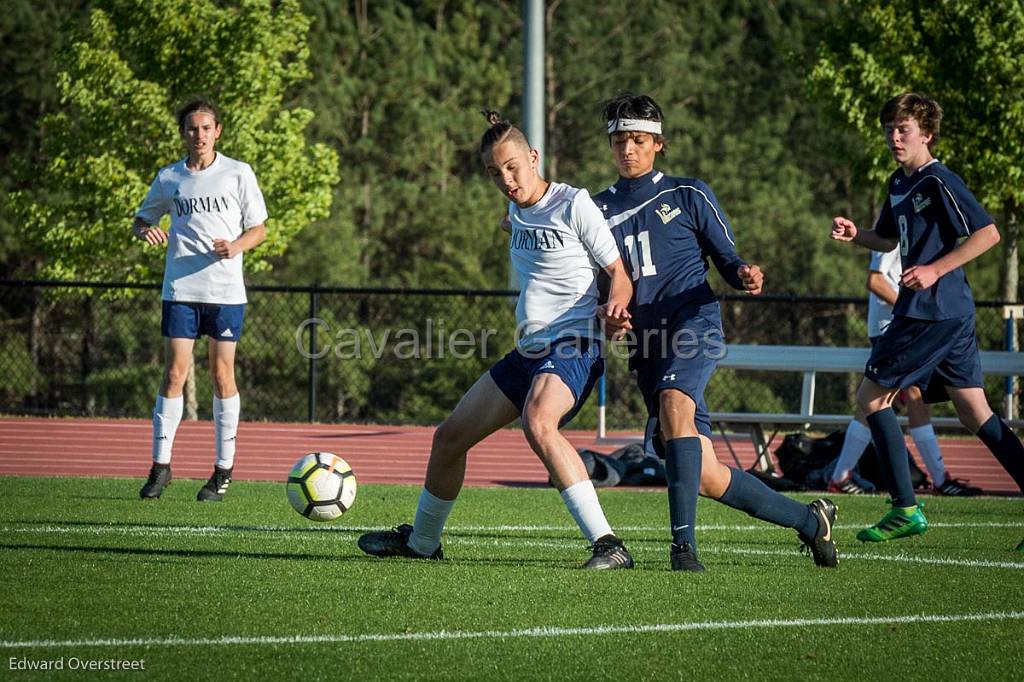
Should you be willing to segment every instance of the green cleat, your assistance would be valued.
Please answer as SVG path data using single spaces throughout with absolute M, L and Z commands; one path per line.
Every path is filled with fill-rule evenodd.
M 924 534 L 928 528 L 928 524 L 922 510 L 923 505 L 918 504 L 916 509 L 911 515 L 907 516 L 894 507 L 875 525 L 857 532 L 857 539 L 863 542 L 883 542 L 911 536 Z

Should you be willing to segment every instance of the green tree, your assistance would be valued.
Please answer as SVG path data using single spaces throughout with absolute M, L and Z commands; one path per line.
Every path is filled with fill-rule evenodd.
M 296 89 L 293 101 L 318 113 L 311 127 L 316 138 L 326 140 L 344 158 L 343 180 L 335 189 L 335 213 L 315 225 L 308 240 L 282 260 L 272 277 L 277 280 L 375 286 L 492 287 L 505 285 L 508 260 L 504 234 L 496 227 L 504 205 L 484 177 L 476 146 L 485 126 L 480 107 L 504 108 L 514 98 L 519 75 L 518 54 L 512 46 L 518 36 L 518 10 L 488 3 L 408 2 L 367 3 L 357 2 L 334 3 L 306 0 L 305 7 L 313 19 L 310 38 L 313 80 Z
M 804 81 L 821 28 L 830 20 L 830 9 L 806 0 L 758 3 L 741 0 L 695 3 L 650 0 L 639 11 L 635 3 L 616 0 L 595 5 L 580 0 L 556 0 L 549 3 L 548 168 L 554 174 L 598 191 L 616 178 L 601 119 L 600 102 L 623 90 L 651 93 L 665 111 L 668 147 L 657 168 L 673 175 L 698 177 L 708 182 L 734 225 L 740 254 L 766 269 L 769 293 L 862 294 L 865 260 L 835 259 L 824 236 L 835 203 L 865 202 L 863 184 L 847 178 L 845 164 L 835 164 L 836 154 L 856 157 L 855 136 L 835 133 L 834 124 L 807 105 Z M 733 293 L 712 274 L 718 291 Z
M 923 0 L 846 0 L 841 14 L 825 34 L 810 82 L 816 92 L 874 152 L 871 174 L 880 184 L 894 166 L 884 146 L 877 115 L 884 101 L 903 91 L 919 91 L 938 99 L 945 113 L 937 154 L 967 182 L 981 202 L 1000 219 L 1003 236 L 1002 283 L 996 283 L 998 253 L 994 250 L 968 266 L 968 272 L 979 296 L 1012 299 L 1019 297 L 1019 221 L 1024 199 L 1024 4 L 1018 0 L 946 0 L 940 3 Z
M 63 46 L 68 24 L 85 18 L 85 0 L 9 0 L 0 14 L 0 71 L 4 76 L 0 83 L 0 161 L 0 196 L 30 186 L 27 169 L 15 170 L 16 166 L 31 163 L 40 153 L 45 127 L 38 124 L 41 118 L 54 110 L 57 104 L 55 52 Z M 0 276 L 6 276 L 18 269 L 23 275 L 34 272 L 39 260 L 25 241 L 21 224 L 10 209 L 9 202 L 0 200 Z
M 296 0 L 245 0 L 229 8 L 211 0 L 107 0 L 90 11 L 87 26 L 73 35 L 69 48 L 59 55 L 57 85 L 61 107 L 41 120 L 47 132 L 39 161 L 28 179 L 34 189 L 12 193 L 13 206 L 34 248 L 47 259 L 41 274 L 56 278 L 151 282 L 159 279 L 163 266 L 163 250 L 144 248 L 129 236 L 130 221 L 158 168 L 182 156 L 183 151 L 171 110 L 190 94 L 203 93 L 213 98 L 225 112 L 221 151 L 252 164 L 266 197 L 270 215 L 267 241 L 245 259 L 250 271 L 267 267 L 268 257 L 282 253 L 299 230 L 329 212 L 332 185 L 337 181 L 337 155 L 324 144 L 306 145 L 304 131 L 314 115 L 308 109 L 281 107 L 286 88 L 308 77 L 306 35 L 309 23 Z

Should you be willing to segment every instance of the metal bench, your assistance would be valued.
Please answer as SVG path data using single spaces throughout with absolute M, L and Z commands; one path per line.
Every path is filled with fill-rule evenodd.
M 816 377 L 818 373 L 862 373 L 870 353 L 870 348 L 736 345 L 727 345 L 726 355 L 719 361 L 718 366 L 738 370 L 783 371 L 803 374 L 800 413 L 738 413 L 716 412 L 711 413 L 712 422 L 719 426 L 728 448 L 735 459 L 735 455 L 726 433 L 725 426 L 742 426 L 748 430 L 757 455 L 757 465 L 764 471 L 771 471 L 773 467 L 769 449 L 778 432 L 778 427 L 786 425 L 800 425 L 803 430 L 816 426 L 845 426 L 853 414 L 816 414 L 814 408 Z M 981 351 L 982 372 L 987 375 L 1006 376 L 1024 376 L 1024 353 L 1004 351 Z M 940 427 L 960 427 L 960 421 L 951 417 L 932 418 L 933 425 Z M 1013 428 L 1024 428 L 1024 420 L 1012 420 L 1004 416 Z M 770 436 L 765 436 L 765 427 L 775 427 Z M 906 417 L 900 417 L 901 424 L 906 424 Z

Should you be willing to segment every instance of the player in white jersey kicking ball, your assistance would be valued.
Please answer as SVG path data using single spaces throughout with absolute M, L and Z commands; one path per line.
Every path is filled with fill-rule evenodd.
M 139 495 L 144 499 L 157 499 L 171 480 L 170 464 L 174 437 L 182 416 L 184 383 L 190 366 L 195 340 L 204 335 L 209 337 L 209 364 L 214 386 L 213 410 L 216 459 L 212 476 L 196 495 L 199 501 L 222 501 L 231 479 L 240 406 L 234 375 L 235 350 L 242 332 L 246 294 L 242 273 L 242 254 L 260 244 L 266 238 L 267 209 L 251 166 L 214 151 L 223 128 L 216 107 L 204 100 L 193 100 L 184 105 L 177 114 L 178 127 L 188 153 L 187 157 L 160 169 L 134 219 L 133 236 L 153 246 L 167 245 L 162 295 L 161 333 L 165 340 L 165 370 L 153 414 L 152 469 Z M 171 218 L 169 235 L 159 225 L 160 218 L 169 213 Z
M 594 320 L 598 305 L 597 271 L 601 268 L 611 279 L 608 298 L 601 313 L 628 328 L 626 309 L 633 290 L 604 218 L 585 190 L 547 181 L 538 174 L 539 153 L 531 148 L 522 132 L 494 112 L 487 112 L 489 125 L 479 148 L 488 175 L 509 202 L 510 259 L 522 285 L 516 311 L 518 325 L 516 347 L 479 378 L 435 432 L 424 485 L 412 525 L 404 524 L 393 530 L 364 534 L 357 543 L 363 551 L 374 556 L 442 559 L 441 534 L 464 480 L 468 450 L 492 433 L 520 417 L 529 445 L 543 462 L 568 509 L 592 548 L 592 556 L 583 566 L 592 569 L 632 568 L 634 561 L 608 523 L 581 459 L 559 430 L 580 409 L 603 370 L 602 335 Z

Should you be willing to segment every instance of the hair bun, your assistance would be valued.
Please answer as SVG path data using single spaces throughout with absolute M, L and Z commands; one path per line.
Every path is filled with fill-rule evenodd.
M 498 124 L 502 122 L 502 118 L 500 112 L 494 110 L 484 109 L 480 111 L 486 119 L 489 125 L 493 126 Z

